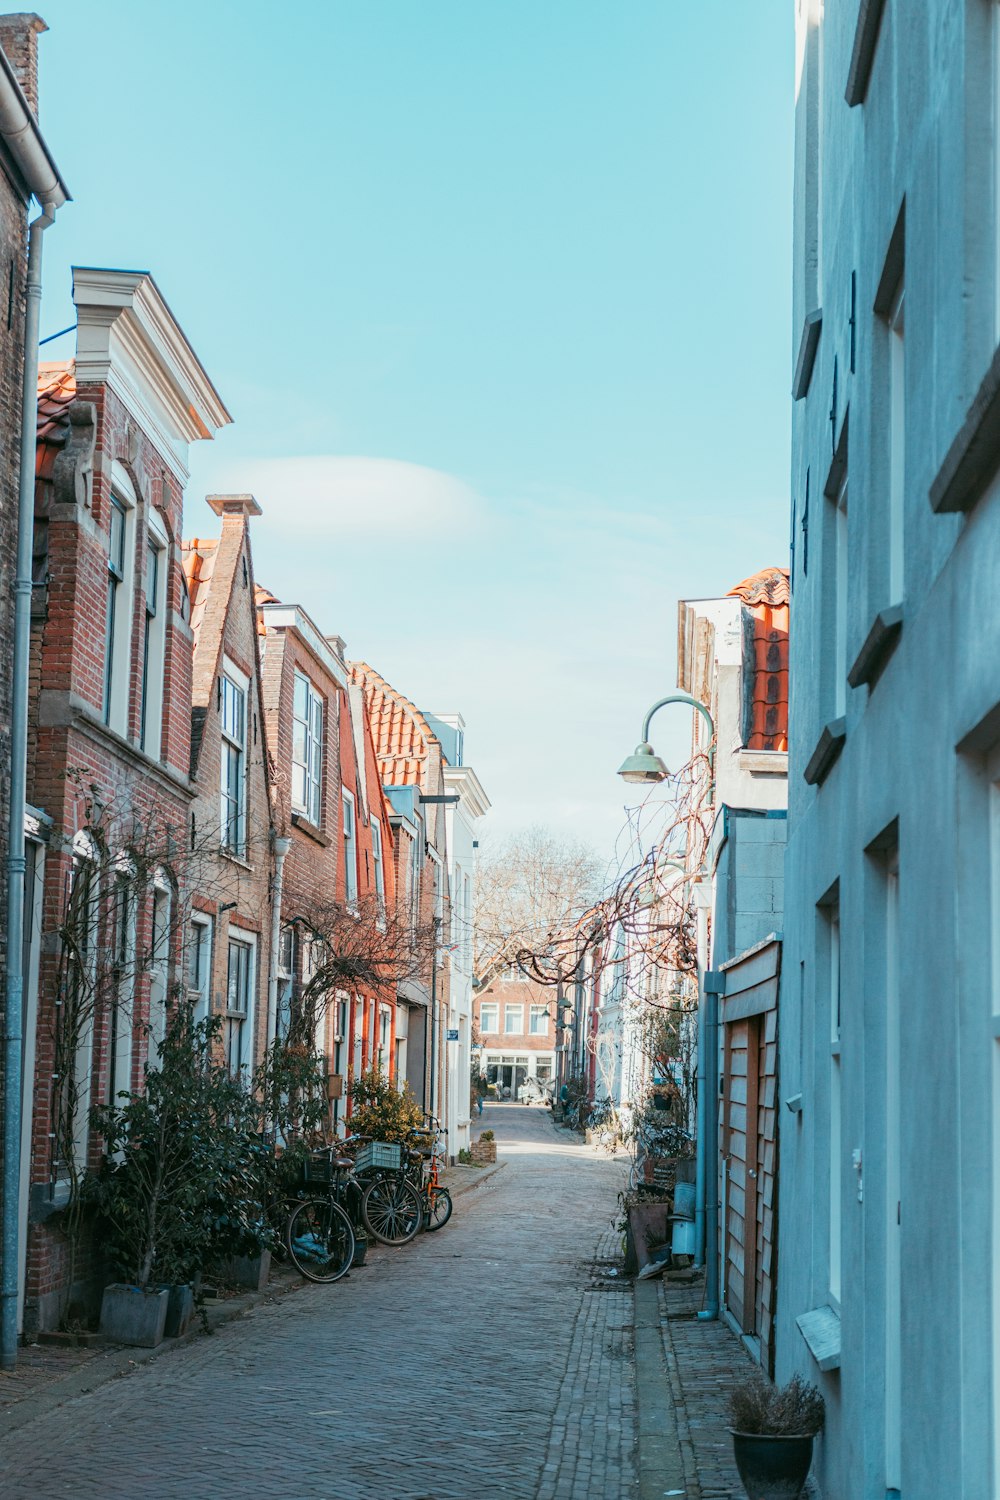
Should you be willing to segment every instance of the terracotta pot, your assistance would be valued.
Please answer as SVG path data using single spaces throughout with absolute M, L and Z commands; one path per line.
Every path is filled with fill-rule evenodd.
M 799 1500 L 809 1473 L 814 1440 L 812 1436 L 747 1434 L 730 1429 L 733 1438 L 735 1461 L 749 1500 Z

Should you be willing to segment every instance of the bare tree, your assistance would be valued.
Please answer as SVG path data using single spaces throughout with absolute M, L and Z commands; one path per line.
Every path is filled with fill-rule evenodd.
M 475 972 L 479 983 L 486 983 L 505 967 L 518 961 L 523 952 L 547 952 L 559 933 L 575 926 L 598 894 L 601 866 L 597 854 L 580 841 L 562 839 L 548 829 L 534 826 L 481 851 L 474 918 L 475 946 Z

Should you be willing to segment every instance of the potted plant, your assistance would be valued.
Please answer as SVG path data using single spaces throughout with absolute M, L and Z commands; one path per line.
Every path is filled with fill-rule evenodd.
M 824 1401 L 819 1391 L 796 1374 L 785 1386 L 774 1386 L 760 1372 L 733 1388 L 730 1405 L 735 1461 L 749 1500 L 797 1500 L 802 1493 L 811 1463 L 814 1438 L 824 1424 Z

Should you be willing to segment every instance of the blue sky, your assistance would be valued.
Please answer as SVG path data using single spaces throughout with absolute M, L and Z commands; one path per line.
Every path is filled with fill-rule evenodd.
M 614 770 L 636 740 L 644 709 L 676 683 L 676 599 L 718 594 L 761 566 L 787 559 L 793 16 L 785 0 L 323 0 L 285 8 L 250 0 L 49 0 L 41 49 L 41 125 L 75 198 L 46 238 L 44 334 L 72 322 L 69 267 L 75 263 L 150 269 L 236 420 L 232 428 L 193 451 L 186 530 L 211 535 L 218 525 L 200 497 L 213 490 L 252 488 L 265 511 L 254 532 L 256 575 L 429 711 L 465 714 L 468 755 L 493 801 L 495 832 L 543 821 L 611 852 L 627 798 Z M 682 759 L 690 730 L 686 710 L 671 709 L 657 721 L 656 748 Z M 71 337 L 43 351 L 68 358 Z

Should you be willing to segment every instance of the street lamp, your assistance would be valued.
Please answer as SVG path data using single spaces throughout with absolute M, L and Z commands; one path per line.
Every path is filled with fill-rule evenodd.
M 661 707 L 674 703 L 682 703 L 694 708 L 704 717 L 709 727 L 710 743 L 708 755 L 710 776 L 714 770 L 714 723 L 708 709 L 697 699 L 687 694 L 679 693 L 665 697 L 654 704 L 645 716 L 640 743 L 636 747 L 635 752 L 624 761 L 618 773 L 627 783 L 652 785 L 667 778 L 669 771 L 664 761 L 656 755 L 649 740 L 649 733 L 652 717 Z

